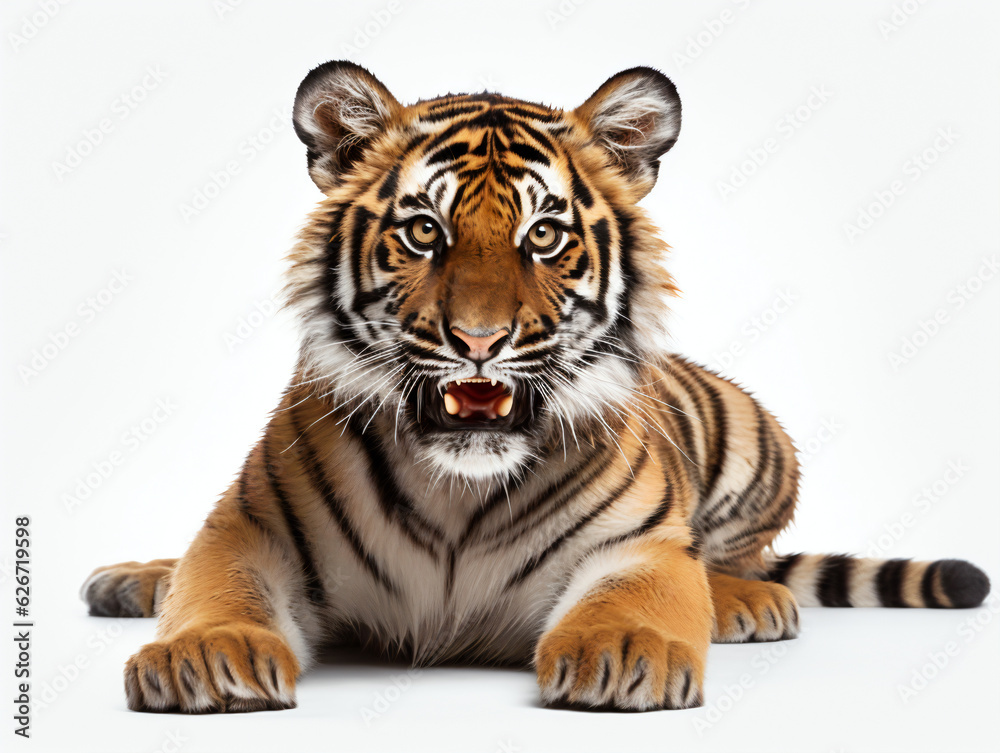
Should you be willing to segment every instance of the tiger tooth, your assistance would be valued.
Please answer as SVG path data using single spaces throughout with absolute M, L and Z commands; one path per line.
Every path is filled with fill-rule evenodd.
M 498 381 L 494 378 L 490 380 L 491 384 L 491 386 L 496 386 L 497 382 Z
M 450 415 L 454 415 L 458 413 L 461 407 L 459 401 L 454 396 L 449 393 L 444 393 L 444 404 L 446 412 Z
M 496 409 L 496 413 L 501 417 L 506 417 L 511 411 L 513 403 L 513 395 L 507 395 L 498 402 Z

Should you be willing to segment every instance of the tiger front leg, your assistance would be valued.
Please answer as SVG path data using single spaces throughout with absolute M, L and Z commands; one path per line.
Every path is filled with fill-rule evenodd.
M 543 700 L 546 704 L 630 710 L 681 709 L 701 706 L 704 669 L 713 623 L 712 600 L 704 566 L 690 552 L 683 536 L 672 539 L 645 540 L 601 552 L 582 565 L 549 620 L 549 629 L 540 637 L 535 654 L 535 665 Z
M 80 591 L 81 597 L 88 606 L 90 616 L 123 617 L 151 617 L 159 614 L 162 600 L 169 587 L 170 576 L 177 563 L 177 559 L 158 559 L 143 563 L 134 561 L 99 567 L 87 578 Z
M 139 711 L 225 712 L 291 708 L 295 706 L 294 683 L 310 650 L 291 612 L 302 607 L 291 598 L 295 585 L 287 573 L 292 572 L 276 534 L 257 518 L 245 517 L 235 508 L 217 510 L 208 521 L 174 571 L 157 628 L 158 640 L 144 646 L 128 660 L 124 674 L 128 708 Z

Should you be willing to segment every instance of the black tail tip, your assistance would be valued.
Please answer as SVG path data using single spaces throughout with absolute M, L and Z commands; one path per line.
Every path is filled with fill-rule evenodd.
M 969 608 L 976 607 L 983 603 L 990 591 L 990 580 L 984 572 L 973 564 L 963 560 L 948 559 L 938 561 L 937 567 L 942 588 L 955 608 Z

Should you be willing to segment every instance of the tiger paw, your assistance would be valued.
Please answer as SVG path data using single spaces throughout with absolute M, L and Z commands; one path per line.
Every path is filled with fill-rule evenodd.
M 715 613 L 712 640 L 717 643 L 737 643 L 784 640 L 797 637 L 799 628 L 799 613 L 795 598 L 787 587 L 777 583 L 742 579 L 714 573 L 710 578 Z
M 147 644 L 128 660 L 124 674 L 128 708 L 138 711 L 179 711 L 189 713 L 241 712 L 295 707 L 294 686 L 299 670 L 298 661 L 284 639 L 272 631 L 252 625 L 225 625 L 202 630 L 187 630 L 171 638 Z
M 686 641 L 675 639 L 663 631 L 652 627 L 621 624 L 600 624 L 583 627 L 558 627 L 543 635 L 536 650 L 535 664 L 543 701 L 548 705 L 629 710 L 684 709 L 702 705 L 702 686 L 704 673 L 705 651 Z
M 150 617 L 155 615 L 169 583 L 169 577 L 176 563 L 176 559 L 160 559 L 144 563 L 128 562 L 97 568 L 87 579 L 81 588 L 80 597 L 88 604 L 90 616 L 123 617 Z

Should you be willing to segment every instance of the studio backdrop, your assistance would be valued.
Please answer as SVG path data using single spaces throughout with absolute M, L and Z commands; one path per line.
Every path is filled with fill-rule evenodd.
M 607 77 L 635 65 L 651 66 L 672 78 L 684 106 L 681 130 L 642 206 L 672 249 L 666 262 L 679 287 L 669 318 L 670 348 L 739 383 L 776 415 L 798 446 L 804 472 L 796 520 L 776 542 L 778 552 L 846 552 L 874 558 L 968 558 L 994 577 L 1000 572 L 1000 276 L 999 7 L 992 2 L 725 0 L 710 3 L 559 0 L 472 3 L 455 0 L 91 2 L 16 0 L 4 4 L 0 29 L 0 306 L 2 310 L 2 527 L 4 749 L 41 751 L 476 750 L 994 751 L 1000 653 L 996 596 L 973 610 L 805 609 L 796 641 L 711 646 L 702 707 L 642 714 L 591 714 L 543 707 L 532 669 L 449 666 L 418 669 L 360 653 L 335 654 L 300 681 L 292 711 L 213 716 L 140 714 L 127 710 L 121 674 L 126 659 L 153 637 L 153 620 L 90 617 L 77 591 L 95 566 L 181 555 L 257 440 L 296 366 L 298 323 L 280 304 L 286 255 L 320 197 L 290 118 L 296 87 L 310 69 L 328 60 L 349 60 L 369 68 L 404 105 L 451 92 L 494 92 L 567 110 L 581 105 Z M 28 739 L 14 701 L 29 683 Z

